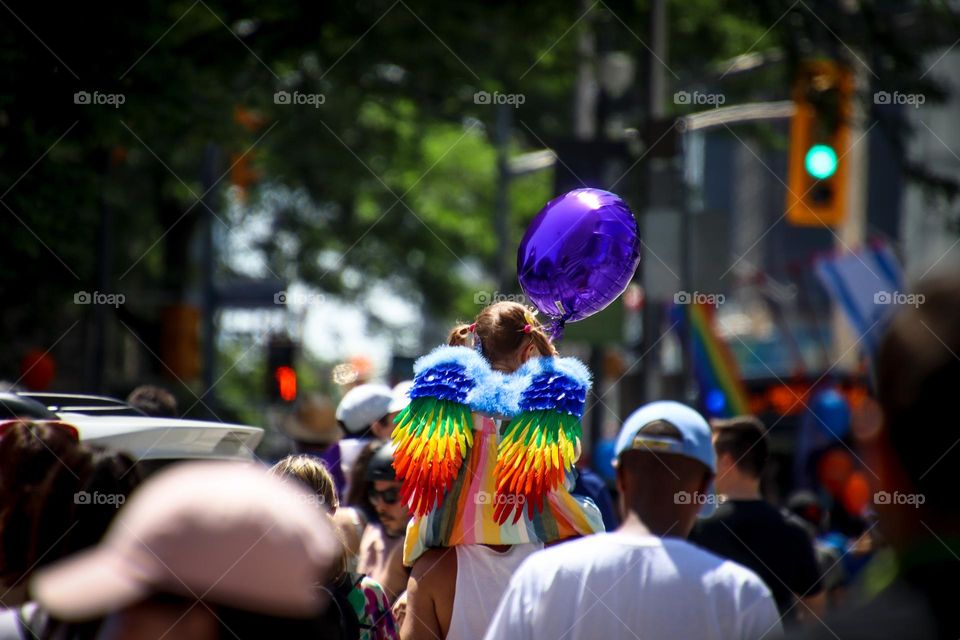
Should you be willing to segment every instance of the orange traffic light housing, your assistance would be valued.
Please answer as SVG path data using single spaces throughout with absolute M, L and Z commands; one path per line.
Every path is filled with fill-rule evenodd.
M 846 214 L 849 173 L 847 155 L 851 142 L 851 125 L 854 82 L 850 69 L 834 61 L 821 60 L 801 63 L 793 89 L 795 112 L 791 121 L 786 202 L 786 217 L 791 224 L 798 226 L 835 226 L 842 222 Z

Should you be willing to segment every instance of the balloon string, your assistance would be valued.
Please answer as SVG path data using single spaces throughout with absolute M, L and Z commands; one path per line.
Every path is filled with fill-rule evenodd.
M 551 341 L 555 343 L 560 341 L 563 337 L 565 322 L 565 318 L 555 318 L 551 324 L 549 330 Z

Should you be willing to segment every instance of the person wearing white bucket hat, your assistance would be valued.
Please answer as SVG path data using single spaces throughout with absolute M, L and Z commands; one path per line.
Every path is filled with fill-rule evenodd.
M 414 384 L 414 380 L 405 380 L 396 384 L 392 390 L 392 399 L 388 409 L 390 424 L 393 425 L 395 416 L 410 404 L 411 399 L 409 393 Z
M 360 385 L 351 389 L 343 396 L 336 410 L 336 420 L 345 434 L 338 444 L 341 468 L 346 479 L 346 484 L 341 497 L 347 496 L 352 478 L 353 466 L 364 447 L 373 440 L 385 441 L 389 439 L 393 429 L 393 425 L 388 418 L 390 405 L 393 399 L 393 392 L 387 385 L 370 383 Z
M 393 392 L 388 386 L 381 384 L 369 383 L 357 386 L 351 389 L 343 396 L 336 410 L 336 418 L 340 425 L 346 433 L 346 437 L 361 438 L 375 438 L 381 440 L 388 440 L 394 426 L 386 420 L 393 397 Z

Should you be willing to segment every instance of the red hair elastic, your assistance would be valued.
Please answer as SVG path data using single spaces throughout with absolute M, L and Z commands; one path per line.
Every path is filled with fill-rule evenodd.
M 532 325 L 530 324 L 525 324 L 524 328 L 523 326 L 523 331 L 526 335 L 530 333 L 532 329 Z
M 470 325 L 469 324 L 468 330 L 470 333 L 474 333 L 476 328 L 476 322 L 475 322 Z

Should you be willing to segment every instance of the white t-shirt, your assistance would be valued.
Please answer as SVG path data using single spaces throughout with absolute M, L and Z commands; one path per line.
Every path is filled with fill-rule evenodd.
M 485 631 L 512 576 L 524 560 L 544 547 L 539 542 L 511 546 L 507 551 L 499 552 L 482 545 L 456 545 L 457 563 L 456 588 L 449 629 L 445 640 L 477 640 Z
M 782 631 L 777 610 L 770 591 L 757 575 L 741 565 L 721 558 L 680 539 L 603 532 L 550 548 L 528 557 L 513 576 L 486 635 L 485 640 L 549 638 L 553 640 L 608 640 L 637 637 L 646 640 L 687 638 L 752 640 L 779 637 Z

